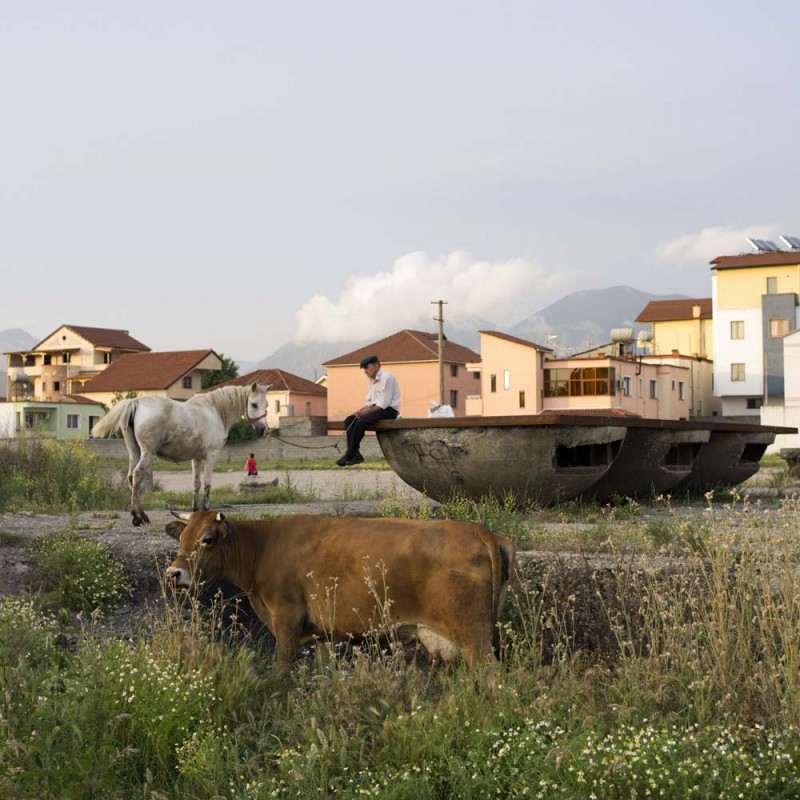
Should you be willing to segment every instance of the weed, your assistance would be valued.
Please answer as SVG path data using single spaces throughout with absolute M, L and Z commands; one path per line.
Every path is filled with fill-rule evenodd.
M 111 557 L 103 545 L 69 532 L 36 541 L 31 548 L 41 574 L 42 589 L 52 600 L 56 607 L 78 611 L 107 610 L 115 607 L 131 594 L 131 587 L 120 563 Z

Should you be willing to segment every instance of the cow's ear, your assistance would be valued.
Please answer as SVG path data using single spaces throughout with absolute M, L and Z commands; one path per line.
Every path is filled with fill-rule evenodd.
M 173 520 L 166 525 L 165 528 L 166 533 L 176 540 L 180 540 L 181 534 L 186 525 L 185 521 Z
M 211 529 L 204 533 L 200 541 L 200 545 L 204 547 L 209 547 L 226 538 L 230 531 L 230 524 L 227 520 L 224 514 L 220 512 L 216 514 L 215 523 Z

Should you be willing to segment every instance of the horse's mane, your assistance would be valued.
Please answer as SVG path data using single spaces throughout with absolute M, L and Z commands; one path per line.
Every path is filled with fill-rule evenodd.
M 219 414 L 226 429 L 237 419 L 245 413 L 247 399 L 250 393 L 250 386 L 224 386 L 203 394 L 197 394 L 190 398 L 186 403 L 205 404 L 213 406 Z

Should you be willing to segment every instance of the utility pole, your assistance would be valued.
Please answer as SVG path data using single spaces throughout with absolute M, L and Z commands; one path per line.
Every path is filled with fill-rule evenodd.
M 438 354 L 439 376 L 439 404 L 444 406 L 444 370 L 443 351 L 444 345 L 443 322 L 443 306 L 447 302 L 442 300 L 431 301 L 431 304 L 437 304 L 439 310 L 438 317 L 434 317 L 434 321 L 438 322 Z

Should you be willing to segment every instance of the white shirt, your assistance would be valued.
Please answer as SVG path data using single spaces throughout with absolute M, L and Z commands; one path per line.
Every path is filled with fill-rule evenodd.
M 399 412 L 400 408 L 401 395 L 398 381 L 393 374 L 381 368 L 377 373 L 374 380 L 370 380 L 369 389 L 366 398 L 366 405 L 376 405 L 384 409 L 391 406 Z

